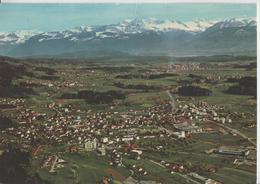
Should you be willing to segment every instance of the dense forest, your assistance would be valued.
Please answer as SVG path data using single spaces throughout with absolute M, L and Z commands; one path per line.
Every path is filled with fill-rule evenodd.
M 61 97 L 61 98 L 66 99 L 85 99 L 86 101 L 87 102 L 91 104 L 103 104 L 112 103 L 114 99 L 124 99 L 126 98 L 125 93 L 124 95 L 121 91 L 117 91 L 111 90 L 112 91 L 100 92 L 87 90 L 83 90 L 75 93 L 64 93 Z
M 232 86 L 227 89 L 226 92 L 231 94 L 244 95 L 250 95 L 256 97 L 257 95 L 257 81 L 256 77 L 242 77 L 244 78 L 234 80 L 234 82 L 238 82 L 238 84 Z
M 212 91 L 208 89 L 199 87 L 197 86 L 182 86 L 184 87 L 180 87 L 178 90 L 178 94 L 182 96 L 208 96 L 212 94 Z

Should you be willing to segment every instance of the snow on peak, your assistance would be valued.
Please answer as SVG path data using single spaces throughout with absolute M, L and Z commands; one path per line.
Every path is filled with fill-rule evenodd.
M 93 28 L 89 26 L 78 26 L 80 27 L 76 27 L 74 28 L 69 30 L 70 32 L 75 33 L 89 32 L 93 30 Z
M 18 44 L 23 43 L 29 39 L 36 34 L 39 42 L 49 40 L 66 39 L 72 41 L 87 41 L 96 39 L 111 38 L 117 38 L 119 39 L 124 37 L 128 34 L 134 34 L 148 32 L 152 31 L 155 32 L 182 31 L 195 33 L 202 32 L 209 28 L 212 29 L 221 29 L 231 27 L 256 26 L 256 19 L 252 18 L 236 18 L 228 19 L 221 21 L 214 21 L 198 19 L 193 21 L 184 22 L 173 20 L 158 20 L 154 18 L 144 19 L 138 18 L 133 19 L 126 19 L 116 24 L 107 25 L 101 26 L 81 26 L 71 29 L 63 31 L 49 32 L 44 32 L 28 31 L 24 30 L 11 33 L 0 33 L 0 44 Z
M 227 28 L 232 27 L 241 27 L 252 26 L 256 26 L 257 23 L 255 18 L 230 18 L 232 19 L 227 19 L 223 21 L 221 21 L 215 24 L 214 26 L 215 30 L 216 28 L 219 29 Z
M 195 20 L 197 21 L 184 22 L 172 20 L 158 20 L 154 18 L 147 19 L 142 19 L 138 18 L 131 20 L 128 19 L 123 21 L 116 25 L 122 28 L 120 29 L 127 33 L 133 33 L 145 31 L 162 31 L 181 30 L 193 32 L 198 32 L 203 31 L 207 28 L 213 25 L 217 21 L 207 21 L 199 20 L 201 21 Z
M 12 33 L 5 32 L 1 32 L 0 35 L 0 44 L 18 44 L 23 43 L 30 38 L 35 35 L 39 33 L 39 32 L 28 30 L 19 30 L 21 31 L 10 32 Z

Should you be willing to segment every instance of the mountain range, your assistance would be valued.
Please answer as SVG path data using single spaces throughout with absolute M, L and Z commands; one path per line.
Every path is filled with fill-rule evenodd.
M 200 55 L 226 54 L 249 55 L 256 55 L 256 20 L 252 18 L 235 18 L 218 21 L 194 20 L 196 21 L 185 22 L 170 20 L 142 19 L 125 20 L 116 24 L 97 26 L 82 26 L 67 30 L 61 31 L 44 32 L 30 31 L 21 31 L 0 33 L 0 55 L 16 57 L 65 57 L 82 58 L 86 57 L 107 56 L 136 55 L 158 55 L 177 56 Z

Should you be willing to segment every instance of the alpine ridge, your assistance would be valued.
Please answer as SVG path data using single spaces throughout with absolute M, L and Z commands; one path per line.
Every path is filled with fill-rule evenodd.
M 243 53 L 254 54 L 256 46 L 256 20 L 252 18 L 234 18 L 218 21 L 200 20 L 196 20 L 188 22 L 184 22 L 173 20 L 158 20 L 153 18 L 145 19 L 136 18 L 132 20 L 127 19 L 116 24 L 97 26 L 81 26 L 62 31 L 42 32 L 20 30 L 12 33 L 0 33 L 0 54 L 3 55 L 18 57 L 39 56 L 46 56 L 59 57 L 64 54 L 68 56 L 72 55 L 77 58 L 76 53 L 81 52 L 80 57 L 84 57 L 84 52 L 86 56 L 102 56 L 101 52 L 106 53 L 111 53 L 115 54 L 115 52 L 131 54 L 132 55 L 148 55 L 152 54 L 159 55 L 192 55 L 196 53 L 207 54 L 225 54 L 229 53 L 236 54 Z

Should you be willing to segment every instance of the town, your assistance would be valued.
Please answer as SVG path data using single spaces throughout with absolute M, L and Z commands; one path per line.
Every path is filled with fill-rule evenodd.
M 19 88 L 21 95 L 11 92 L 5 95 L 6 85 L 0 85 L 4 90 L 0 93 L 1 125 L 0 148 L 0 157 L 15 147 L 22 151 L 30 153 L 31 167 L 38 175 L 42 181 L 58 183 L 119 183 L 205 183 L 209 184 L 232 183 L 254 183 L 256 176 L 256 108 L 256 85 L 255 81 L 256 69 L 252 68 L 253 64 L 244 65 L 241 61 L 232 60 L 228 62 L 206 63 L 190 62 L 184 63 L 176 62 L 167 62 L 157 63 L 152 60 L 150 65 L 140 59 L 138 64 L 130 59 L 127 64 L 103 62 L 98 61 L 94 64 L 75 60 L 77 65 L 58 60 L 54 61 L 43 60 L 37 62 L 22 60 L 17 63 L 10 58 L 4 61 L 10 70 L 18 69 L 22 66 L 26 66 L 26 72 L 12 79 L 8 90 Z M 245 92 L 236 90 L 250 80 L 252 86 L 242 86 L 251 90 Z M 237 174 L 235 178 L 229 177 Z M 5 76 L 0 76 L 3 81 Z M 249 63 L 255 63 L 254 59 Z

